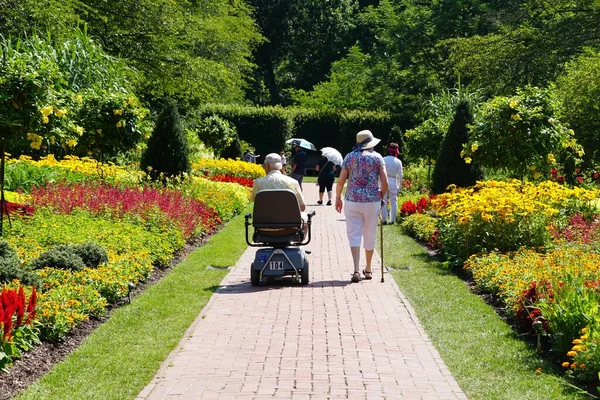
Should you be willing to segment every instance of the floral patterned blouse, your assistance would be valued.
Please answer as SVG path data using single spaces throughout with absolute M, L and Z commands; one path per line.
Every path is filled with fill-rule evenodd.
M 379 169 L 384 164 L 383 157 L 378 153 L 374 151 L 354 151 L 346 155 L 342 164 L 342 168 L 348 170 L 348 178 L 347 189 L 345 197 L 346 201 L 362 203 L 382 201 L 379 192 Z

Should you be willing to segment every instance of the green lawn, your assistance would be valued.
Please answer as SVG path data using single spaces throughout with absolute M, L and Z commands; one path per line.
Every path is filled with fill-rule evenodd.
M 514 331 L 497 314 L 493 308 L 472 292 L 463 280 L 444 269 L 441 263 L 434 261 L 414 239 L 401 234 L 398 226 L 384 226 L 384 264 L 394 268 L 392 273 L 399 287 L 414 308 L 428 335 L 469 399 L 579 399 L 588 398 L 564 380 L 553 365 L 538 356 L 534 348 L 518 338 Z M 537 368 L 541 368 L 541 373 L 536 374 Z

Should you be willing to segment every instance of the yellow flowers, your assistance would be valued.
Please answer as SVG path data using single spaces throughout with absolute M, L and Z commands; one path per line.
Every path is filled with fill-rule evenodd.
M 55 115 L 58 117 L 63 117 L 67 114 L 67 110 L 65 109 L 56 109 L 55 111 Z
M 522 119 L 520 115 L 517 113 L 518 114 L 513 114 L 511 117 L 512 120 L 515 121 L 520 121 Z
M 32 133 L 27 133 L 27 138 L 30 142 L 30 147 L 33 149 L 39 150 L 41 147 L 43 139 L 43 137 L 39 135 Z
M 477 151 L 479 146 L 478 143 L 473 143 L 471 146 L 471 151 L 472 153 Z
M 126 121 L 125 120 L 121 120 L 117 122 L 116 127 L 119 128 L 124 127 L 126 123 Z
M 556 160 L 554 154 L 550 153 L 547 156 L 548 161 L 553 165 L 555 165 L 556 164 Z
M 123 114 L 123 110 L 119 109 L 115 109 L 114 111 L 113 109 L 113 113 L 115 116 L 119 116 Z
M 238 160 L 226 159 L 212 160 L 214 159 L 202 159 L 192 165 L 192 170 L 198 175 L 203 176 L 205 173 L 209 175 L 215 175 L 224 174 L 252 179 L 256 179 L 265 175 L 264 170 L 261 165 Z
M 515 100 L 511 100 L 509 104 L 512 109 L 514 109 L 518 106 L 518 102 Z
M 464 160 L 466 164 L 470 164 L 472 161 L 471 157 L 465 157 Z
M 46 106 L 41 109 L 40 110 L 41 113 L 43 117 L 47 117 L 53 113 L 53 107 L 51 106 Z
M 78 143 L 79 142 L 75 139 L 69 139 L 66 144 L 68 144 L 66 145 L 72 148 L 75 147 Z

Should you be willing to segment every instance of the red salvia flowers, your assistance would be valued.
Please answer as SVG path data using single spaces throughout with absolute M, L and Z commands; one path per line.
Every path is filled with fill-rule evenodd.
M 27 312 L 26 324 L 32 324 L 36 314 L 37 293 L 34 286 L 26 308 L 25 303 L 26 299 L 23 287 L 21 287 L 17 290 L 5 288 L 0 293 L 0 322 L 2 325 L 2 335 L 0 335 L 0 342 L 7 342 L 11 340 L 14 330 L 23 325 L 23 320 L 25 316 L 25 312 Z
M 48 206 L 60 213 L 68 214 L 77 209 L 83 209 L 95 214 L 107 214 L 120 219 L 125 215 L 136 215 L 145 220 L 151 217 L 153 213 L 158 208 L 167 220 L 171 222 L 180 229 L 186 240 L 193 241 L 194 232 L 198 233 L 198 228 L 207 233 L 212 233 L 220 221 L 215 211 L 209 208 L 203 203 L 193 198 L 184 195 L 179 191 L 167 189 L 121 187 L 114 186 L 107 183 L 99 183 L 93 182 L 70 184 L 64 182 L 31 189 L 32 203 L 37 206 Z

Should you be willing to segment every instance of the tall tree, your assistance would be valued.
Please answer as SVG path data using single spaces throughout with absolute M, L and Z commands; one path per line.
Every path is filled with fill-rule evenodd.
M 298 0 L 293 2 L 285 0 L 251 0 L 250 4 L 254 7 L 256 20 L 267 40 L 255 51 L 256 61 L 259 66 L 254 84 L 249 94 L 250 98 L 259 104 L 283 104 L 288 103 L 287 89 L 308 89 L 325 78 L 333 62 L 341 58 L 355 39 L 353 35 L 359 3 L 355 0 L 335 0 L 324 2 L 320 0 Z
M 243 100 L 247 76 L 251 73 L 253 66 L 251 61 L 252 49 L 261 39 L 244 0 L 188 0 L 175 2 L 167 0 L 102 0 L 81 0 L 80 12 L 89 26 L 90 33 L 102 39 L 103 44 L 109 53 L 124 58 L 141 73 L 139 84 L 149 100 L 174 97 L 184 110 L 206 102 L 238 102 Z
M 565 63 L 582 52 L 585 47 L 600 48 L 600 3 L 595 0 L 559 0 L 551 2 L 540 0 L 527 0 L 525 1 L 512 1 L 495 5 L 495 10 L 489 12 L 487 18 L 494 21 L 494 27 L 489 33 L 465 37 L 455 37 L 444 44 L 449 52 L 447 68 L 455 76 L 461 76 L 464 81 L 487 89 L 489 95 L 506 95 L 514 92 L 516 88 L 530 85 L 545 86 L 563 72 Z

